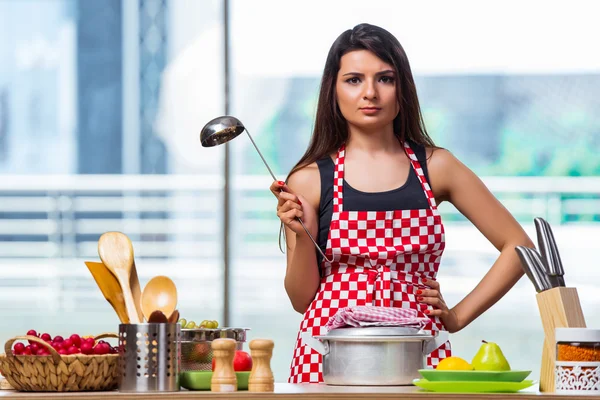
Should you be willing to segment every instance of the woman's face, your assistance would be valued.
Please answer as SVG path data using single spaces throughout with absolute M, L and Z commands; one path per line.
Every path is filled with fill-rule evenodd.
M 373 53 L 367 50 L 354 50 L 342 56 L 336 82 L 336 92 L 338 105 L 342 114 L 349 124 L 364 130 L 381 129 L 392 123 L 399 111 L 399 106 L 396 94 L 396 75 L 392 66 L 384 62 Z

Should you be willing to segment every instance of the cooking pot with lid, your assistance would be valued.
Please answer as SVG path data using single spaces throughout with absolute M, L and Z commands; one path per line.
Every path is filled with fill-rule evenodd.
M 323 378 L 326 384 L 330 385 L 375 386 L 410 385 L 413 380 L 420 377 L 418 370 L 424 368 L 426 356 L 439 347 L 448 340 L 448 332 L 440 331 L 433 335 L 415 328 L 405 327 L 361 327 L 357 328 L 340 328 L 329 331 L 326 335 L 312 336 L 307 332 L 301 332 L 303 342 L 323 356 Z

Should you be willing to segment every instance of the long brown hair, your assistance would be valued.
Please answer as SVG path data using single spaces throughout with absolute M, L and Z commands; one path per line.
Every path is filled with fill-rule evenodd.
M 394 133 L 402 143 L 408 140 L 424 146 L 435 147 L 434 142 L 427 133 L 421 112 L 416 89 L 409 62 L 404 49 L 396 38 L 386 30 L 377 26 L 364 23 L 342 33 L 335 41 L 331 47 L 327 57 L 321 82 L 317 108 L 316 119 L 310 143 L 305 153 L 289 173 L 287 179 L 298 170 L 338 150 L 341 145 L 348 140 L 348 131 L 347 122 L 341 113 L 337 103 L 336 92 L 336 82 L 342 56 L 347 53 L 356 50 L 368 50 L 393 67 L 397 81 L 396 92 L 400 110 L 393 122 Z M 279 245 L 283 252 L 281 240 L 286 235 L 282 224 L 280 228 Z
M 287 178 L 300 169 L 336 151 L 348 138 L 348 130 L 347 123 L 338 106 L 336 96 L 336 82 L 342 56 L 347 53 L 356 50 L 367 50 L 373 53 L 382 60 L 392 66 L 396 73 L 397 81 L 396 89 L 400 110 L 393 122 L 394 132 L 401 142 L 408 140 L 424 146 L 435 147 L 433 141 L 427 133 L 421 112 L 415 85 L 408 59 L 403 48 L 397 39 L 385 29 L 370 24 L 362 23 L 342 33 L 335 41 L 329 50 L 321 82 L 316 115 L 316 119 L 310 143 L 305 153 L 289 173 Z

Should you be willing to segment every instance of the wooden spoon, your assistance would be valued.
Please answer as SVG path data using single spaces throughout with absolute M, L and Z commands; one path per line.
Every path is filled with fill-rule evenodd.
M 150 315 L 157 310 L 161 311 L 165 316 L 171 316 L 176 308 L 177 302 L 177 290 L 175 285 L 171 279 L 165 276 L 156 276 L 147 283 L 142 293 L 141 305 L 143 314 L 147 321 L 149 319 Z
M 98 244 L 98 252 L 102 261 L 107 268 L 117 279 L 122 289 L 126 308 L 130 323 L 135 324 L 140 322 L 137 313 L 130 284 L 130 280 L 133 266 L 133 248 L 130 240 L 125 234 L 118 232 L 108 232 L 101 235 Z
M 167 317 L 165 315 L 162 311 L 158 310 L 157 310 L 153 312 L 152 312 L 148 318 L 147 322 L 150 323 L 167 323 L 168 321 Z
M 120 320 L 124 324 L 129 324 L 129 317 L 126 309 L 123 292 L 116 278 L 111 273 L 103 263 L 85 261 L 85 263 L 104 296 L 107 301 L 112 305 Z
M 132 267 L 130 281 L 130 285 L 135 306 L 139 321 L 143 321 L 144 318 L 141 307 L 141 288 L 139 280 L 135 263 L 134 259 Z
M 177 323 L 179 320 L 180 314 L 178 310 L 174 310 L 172 314 L 168 317 L 168 322 L 171 323 Z

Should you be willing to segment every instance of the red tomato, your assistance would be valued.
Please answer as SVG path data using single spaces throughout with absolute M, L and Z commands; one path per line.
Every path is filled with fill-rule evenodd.
M 251 357 L 248 353 L 244 351 L 236 350 L 233 361 L 233 365 L 234 371 L 251 371 L 252 367 L 252 361 Z M 212 363 L 212 371 L 216 370 L 215 369 L 216 360 L 213 356 Z
M 252 367 L 252 360 L 250 354 L 244 351 L 237 350 L 235 354 L 233 362 L 233 366 L 235 371 L 251 371 Z

